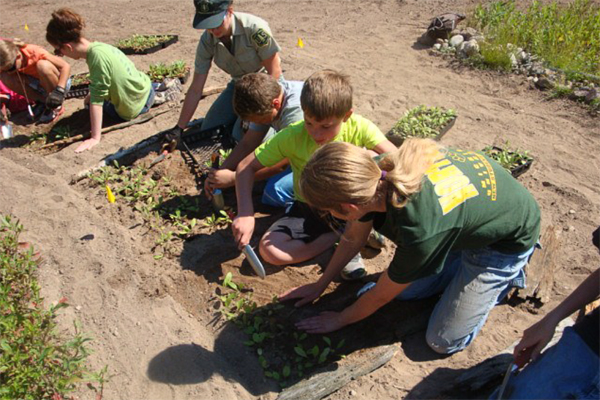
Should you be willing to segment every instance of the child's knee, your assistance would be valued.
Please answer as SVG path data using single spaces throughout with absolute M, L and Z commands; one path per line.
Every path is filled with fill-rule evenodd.
M 259 243 L 259 252 L 263 260 L 270 264 L 275 265 L 283 265 L 287 262 L 280 257 L 281 250 L 280 250 L 273 244 L 269 238 L 269 233 L 266 233 L 261 239 Z
M 36 65 L 36 69 L 39 75 L 42 76 L 47 76 L 56 75 L 55 71 L 56 69 L 52 63 L 46 60 L 39 60 Z

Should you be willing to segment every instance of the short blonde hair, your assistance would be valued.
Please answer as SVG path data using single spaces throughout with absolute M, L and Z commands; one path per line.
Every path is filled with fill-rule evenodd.
M 261 116 L 271 113 L 273 109 L 273 100 L 281 94 L 282 88 L 273 76 L 263 73 L 248 73 L 234 83 L 233 106 L 235 112 L 240 118 L 245 119 L 254 116 Z
M 439 143 L 430 139 L 407 139 L 397 151 L 385 155 L 378 164 L 366 150 L 345 142 L 332 142 L 317 150 L 304 168 L 300 180 L 300 190 L 302 195 L 310 205 L 319 209 L 341 211 L 341 204 L 345 203 L 363 205 L 372 201 L 378 196 L 388 196 L 392 205 L 398 208 L 404 207 L 412 195 L 420 191 L 423 178 L 428 168 L 443 155 L 445 150 Z M 386 172 L 383 177 L 382 170 Z
M 18 54 L 19 50 L 18 46 L 12 41 L 4 40 L 0 40 L 0 71 L 4 71 L 12 68 L 14 64 Z
M 301 105 L 304 113 L 319 121 L 332 117 L 343 118 L 352 108 L 353 90 L 348 76 L 333 70 L 323 70 L 313 74 L 305 81 L 301 94 Z

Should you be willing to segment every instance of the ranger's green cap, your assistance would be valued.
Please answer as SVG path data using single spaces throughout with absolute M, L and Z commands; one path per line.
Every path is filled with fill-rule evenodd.
M 231 3 L 231 0 L 194 0 L 196 11 L 193 22 L 193 27 L 197 29 L 213 29 L 219 27 L 222 23 L 225 17 L 228 8 Z

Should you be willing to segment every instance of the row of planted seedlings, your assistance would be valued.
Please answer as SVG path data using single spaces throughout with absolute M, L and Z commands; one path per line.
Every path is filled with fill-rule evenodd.
M 430 107 L 423 105 L 419 105 L 409 110 L 399 119 L 386 136 L 395 145 L 400 146 L 407 138 L 427 138 L 439 140 L 452 128 L 457 118 L 457 114 L 455 110 L 451 109 L 444 109 L 440 107 Z M 499 163 L 515 177 L 517 177 L 527 171 L 531 166 L 533 159 L 526 150 L 512 149 L 509 143 L 505 142 L 503 147 L 489 146 L 485 147 L 482 152 Z
M 265 377 L 273 379 L 283 388 L 290 386 L 305 377 L 329 364 L 344 358 L 345 339 L 336 340 L 333 336 L 310 334 L 300 331 L 294 325 L 292 316 L 301 311 L 297 308 L 279 302 L 277 296 L 273 297 L 270 303 L 259 307 L 253 299 L 253 290 L 240 283 L 234 283 L 232 273 L 228 272 L 225 276 L 221 287 L 217 289 L 217 298 L 220 304 L 219 311 L 226 320 L 232 323 L 246 335 L 248 339 L 243 343 L 255 351 L 259 363 L 263 370 Z
M 116 161 L 112 164 L 89 174 L 91 185 L 106 193 L 108 203 L 122 202 L 126 204 L 141 216 L 143 224 L 154 237 L 154 243 L 152 250 L 155 259 L 161 259 L 166 256 L 175 256 L 179 245 L 185 240 L 200 233 L 206 233 L 227 227 L 232 221 L 233 211 L 229 209 L 214 212 L 207 201 L 199 195 L 193 196 L 179 193 L 172 177 L 167 174 L 150 169 L 143 165 L 127 166 L 119 165 Z

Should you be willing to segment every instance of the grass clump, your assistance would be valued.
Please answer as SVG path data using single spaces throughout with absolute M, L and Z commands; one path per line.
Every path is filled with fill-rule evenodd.
M 80 334 L 79 327 L 75 323 L 75 333 L 69 337 L 57 334 L 56 318 L 60 309 L 68 306 L 65 298 L 45 309 L 44 301 L 40 294 L 40 287 L 35 276 L 38 265 L 32 247 L 21 249 L 19 245 L 19 236 L 24 227 L 11 217 L 0 215 L 0 325 L 2 329 L 0 340 L 0 399 L 60 399 L 69 398 L 68 394 L 76 389 L 79 381 L 86 380 L 100 383 L 98 389 L 89 384 L 101 399 L 105 369 L 99 373 L 93 374 L 88 371 L 85 361 L 89 354 L 86 344 L 90 339 Z
M 505 66 L 506 60 L 498 53 L 505 50 L 508 58 L 508 43 L 521 47 L 543 59 L 552 67 L 585 74 L 600 75 L 600 21 L 600 6 L 588 0 L 576 0 L 563 6 L 555 2 L 547 4 L 537 1 L 532 2 L 528 8 L 522 10 L 517 7 L 517 3 L 513 1 L 498 1 L 485 5 L 478 5 L 470 18 L 470 24 L 483 33 L 490 47 L 486 53 L 482 48 L 482 55 L 486 63 Z

